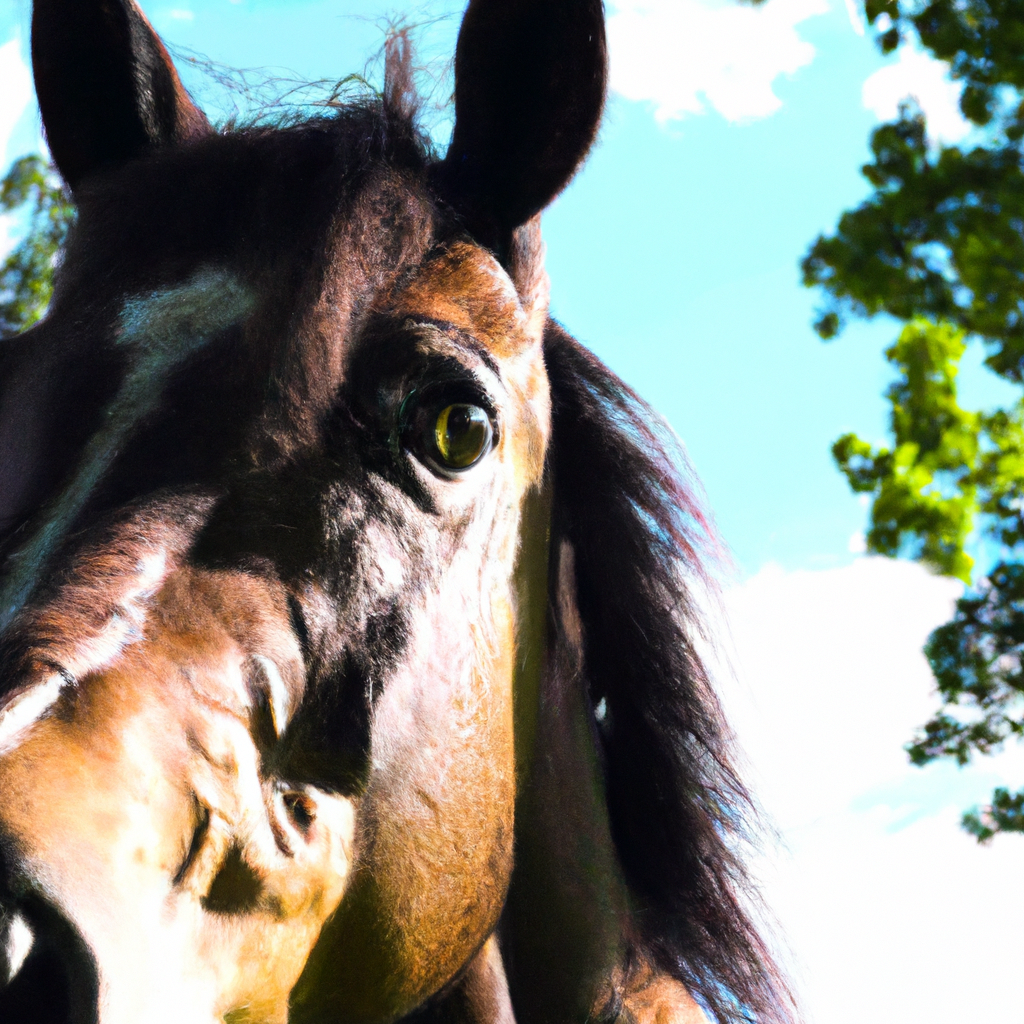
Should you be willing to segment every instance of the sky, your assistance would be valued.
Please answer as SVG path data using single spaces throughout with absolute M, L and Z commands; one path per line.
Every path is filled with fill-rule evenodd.
M 869 193 L 858 169 L 868 159 L 868 132 L 910 93 L 925 107 L 934 140 L 957 141 L 967 131 L 944 67 L 908 47 L 883 59 L 853 0 L 769 0 L 757 9 L 724 0 L 608 0 L 612 95 L 598 145 L 582 173 L 544 216 L 555 315 L 662 413 L 684 441 L 732 559 L 717 612 L 719 682 L 754 789 L 779 835 L 754 860 L 778 949 L 792 971 L 808 1024 L 1024 1024 L 1019 988 L 1024 908 L 1021 837 L 1007 836 L 981 848 L 958 828 L 959 814 L 1000 784 L 1024 785 L 1024 757 L 1016 750 L 959 770 L 947 764 L 912 769 L 901 748 L 938 705 L 921 647 L 929 632 L 948 618 L 961 587 L 913 565 L 863 555 L 866 505 L 850 493 L 828 455 L 832 440 L 850 429 L 875 442 L 885 441 L 886 409 L 880 394 L 891 377 L 882 354 L 899 329 L 891 320 L 857 324 L 826 345 L 811 330 L 817 298 L 799 285 L 798 261 L 814 239 Z M 142 0 L 149 17 L 178 53 L 197 51 L 225 64 L 311 79 L 361 71 L 377 48 L 395 0 Z M 0 0 L 0 153 L 8 160 L 41 144 L 25 58 L 29 0 Z M 421 53 L 441 82 L 457 28 L 458 1 L 410 3 L 397 5 L 420 29 Z M 1001 390 L 973 352 L 961 380 L 966 405 L 992 403 Z M 207 104 L 219 102 L 208 84 L 190 75 L 186 81 Z M 435 135 L 442 140 L 448 127 L 443 110 L 432 113 Z

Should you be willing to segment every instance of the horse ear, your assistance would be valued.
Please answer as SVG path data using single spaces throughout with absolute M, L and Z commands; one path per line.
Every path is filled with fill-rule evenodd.
M 480 242 L 502 250 L 511 232 L 543 209 L 567 185 L 595 139 L 604 101 L 607 61 L 602 0 L 471 0 L 460 29 L 455 62 L 455 124 L 452 142 L 441 169 L 442 190 Z
M 73 189 L 97 171 L 132 160 L 162 146 L 179 143 L 212 131 L 204 115 L 191 101 L 176 72 L 167 51 L 134 0 L 35 0 L 32 23 L 32 58 L 36 90 L 50 151 L 65 181 Z

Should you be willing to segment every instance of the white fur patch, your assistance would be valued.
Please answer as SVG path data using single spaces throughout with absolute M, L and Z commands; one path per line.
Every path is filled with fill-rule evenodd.
M 143 635 L 149 601 L 158 591 L 166 578 L 168 570 L 167 553 L 161 548 L 156 548 L 137 560 L 136 572 L 131 578 L 132 585 L 122 593 L 113 611 L 101 630 L 86 643 L 76 644 L 75 655 L 63 661 L 63 667 L 76 678 L 98 670 L 114 661 L 126 645 L 140 639 Z
M 11 557 L 12 570 L 0 601 L 0 629 L 7 625 L 24 603 L 48 560 L 142 419 L 157 409 L 165 386 L 173 369 L 215 338 L 219 333 L 243 319 L 254 308 L 255 295 L 227 270 L 204 268 L 183 284 L 158 292 L 125 300 L 114 342 L 129 352 L 129 366 L 120 391 L 105 410 L 104 424 L 85 447 L 77 472 L 54 504 L 52 515 L 27 544 Z
M 120 330 L 116 340 L 119 345 L 131 345 L 142 353 L 150 377 L 176 364 L 209 341 L 217 334 L 243 318 L 252 310 L 255 297 L 247 287 L 227 270 L 204 267 L 183 284 L 144 296 L 131 297 L 125 301 L 120 318 Z
M 289 721 L 291 700 L 288 688 L 281 675 L 276 663 L 272 660 L 262 655 L 254 655 L 252 659 L 260 668 L 266 686 L 276 734 L 280 737 L 285 730 Z
M 0 711 L 0 755 L 16 747 L 26 732 L 54 705 L 68 681 L 58 673 L 54 673 L 12 698 Z

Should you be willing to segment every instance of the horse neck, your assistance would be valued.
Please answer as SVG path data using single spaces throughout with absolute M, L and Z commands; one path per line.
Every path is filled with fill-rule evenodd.
M 550 612 L 543 658 L 537 658 L 536 704 L 517 692 L 517 707 L 537 707 L 529 751 L 520 753 L 519 792 L 516 808 L 516 866 L 499 933 L 517 1018 L 541 1024 L 592 1019 L 615 1002 L 615 982 L 627 952 L 624 929 L 628 913 L 628 895 L 612 839 L 591 704 L 584 674 L 581 627 L 576 604 L 572 549 L 567 542 L 550 544 L 550 578 L 554 583 L 555 599 L 540 604 Z

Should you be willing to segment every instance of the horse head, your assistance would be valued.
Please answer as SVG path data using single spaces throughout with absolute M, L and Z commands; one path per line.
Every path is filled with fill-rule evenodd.
M 450 1021 L 701 1020 L 693 992 L 720 1018 L 783 1013 L 770 962 L 738 899 L 743 876 L 730 846 L 745 796 L 731 769 L 717 706 L 694 646 L 693 580 L 703 522 L 669 438 L 638 399 L 550 320 L 539 214 L 571 178 L 595 139 L 606 86 L 601 0 L 471 0 L 458 35 L 453 142 L 442 160 L 417 128 L 407 52 L 392 44 L 384 93 L 303 123 L 215 132 L 185 91 L 164 48 L 133 0 L 35 0 L 32 39 L 35 80 L 49 147 L 79 209 L 45 321 L 0 349 L 0 864 L 0 1008 L 5 1020 L 329 1022 Z

